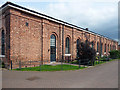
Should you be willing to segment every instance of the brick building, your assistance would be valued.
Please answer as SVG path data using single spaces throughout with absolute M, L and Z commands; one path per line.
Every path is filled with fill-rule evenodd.
M 1 55 L 5 55 L 5 60 L 6 62 L 10 62 L 10 60 L 16 61 L 20 60 L 24 61 L 33 60 L 38 60 L 42 61 L 47 60 L 51 62 L 61 60 L 62 58 L 67 59 L 65 58 L 69 56 L 71 60 L 75 59 L 77 55 L 77 40 L 83 41 L 83 43 L 86 39 L 86 37 L 88 37 L 90 42 L 93 42 L 93 46 L 96 50 L 97 51 L 97 55 L 109 55 L 109 51 L 114 49 L 118 50 L 118 42 L 108 38 L 96 33 L 89 31 L 86 27 L 86 29 L 76 26 L 60 20 L 54 18 L 37 12 L 20 6 L 12 3 L 8 2 L 1 6 L 0 11 L 0 22 L 0 32 L 1 30 L 0 36 L 1 36 L 0 40 L 1 40 L 0 44 L 1 48 L 0 51 Z
M 120 45 L 118 45 L 118 50 L 120 50 Z

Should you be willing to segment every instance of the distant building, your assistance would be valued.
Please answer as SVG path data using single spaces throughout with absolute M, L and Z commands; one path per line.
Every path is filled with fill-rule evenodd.
M 92 42 L 92 47 L 96 49 L 97 53 L 97 55 L 109 55 L 109 51 L 114 49 L 117 50 L 118 48 L 118 42 L 110 39 L 99 34 L 92 32 L 87 28 L 85 29 L 54 18 L 51 17 L 23 7 L 10 2 L 8 2 L 1 6 L 0 11 L 2 11 L 0 20 L 1 18 L 2 23 L 0 28 L 1 34 L 0 32 L 1 39 L 0 37 L 1 43 L 0 41 L 1 50 L 0 48 L 1 54 L 1 55 L 5 55 L 5 61 L 9 63 L 10 63 L 10 61 L 16 62 L 20 60 L 23 61 L 30 61 L 28 60 L 38 61 L 36 60 L 44 61 L 48 60 L 50 62 L 54 61 L 58 61 L 64 59 L 64 60 L 70 58 L 68 59 L 73 60 L 76 58 L 77 54 L 77 40 L 83 41 L 83 43 L 86 39 L 86 37 L 89 38 L 89 41 Z
M 118 45 L 118 50 L 120 50 L 120 45 Z

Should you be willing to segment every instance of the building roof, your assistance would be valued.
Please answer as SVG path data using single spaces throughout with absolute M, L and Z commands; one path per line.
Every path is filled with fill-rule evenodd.
M 7 2 L 1 6 L 0 9 L 1 10 L 2 10 L 7 7 L 11 7 L 25 12 L 38 16 L 39 16 L 46 19 L 51 20 L 53 21 L 61 24 L 64 25 L 74 28 L 76 28 L 76 29 L 84 31 L 92 34 L 97 35 L 101 37 L 103 37 L 110 40 L 117 42 L 118 41 L 116 41 L 112 39 L 102 35 L 89 30 L 87 29 L 89 28 L 85 28 L 79 27 L 77 26 L 66 22 L 52 17 L 41 13 L 37 12 L 33 10 L 31 10 L 27 8 L 20 6 L 11 2 Z

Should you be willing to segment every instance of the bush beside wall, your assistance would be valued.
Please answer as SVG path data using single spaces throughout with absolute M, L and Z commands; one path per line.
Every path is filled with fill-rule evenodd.
M 110 58 L 115 59 L 120 58 L 120 51 L 118 50 L 113 50 L 109 52 L 110 54 Z

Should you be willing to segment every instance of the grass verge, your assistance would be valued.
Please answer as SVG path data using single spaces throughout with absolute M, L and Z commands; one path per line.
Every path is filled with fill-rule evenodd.
M 35 67 L 33 67 L 21 68 L 21 70 L 18 68 L 13 70 L 22 71 L 59 71 L 64 70 L 62 71 L 70 70 L 74 70 L 83 69 L 87 67 L 80 67 L 80 68 L 77 66 L 69 65 L 65 64 L 63 65 L 54 65 L 56 66 L 48 65 L 43 65 Z
M 101 64 L 112 61 L 116 60 L 118 59 L 111 59 L 108 61 L 103 61 L 105 60 L 101 61 L 95 61 L 94 65 L 98 65 Z

